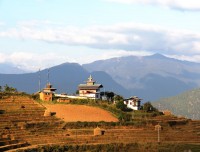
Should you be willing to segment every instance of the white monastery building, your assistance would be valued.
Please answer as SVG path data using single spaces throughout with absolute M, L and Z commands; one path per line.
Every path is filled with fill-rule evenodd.
M 101 84 L 96 84 L 96 81 L 94 81 L 91 75 L 90 75 L 87 81 L 86 80 L 86 84 L 81 84 L 78 86 L 79 94 L 80 97 L 85 97 L 95 99 L 100 99 L 100 88 L 103 88 L 103 85 Z

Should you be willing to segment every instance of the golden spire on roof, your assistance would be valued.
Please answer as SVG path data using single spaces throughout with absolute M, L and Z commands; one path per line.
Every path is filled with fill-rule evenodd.
M 90 75 L 87 82 L 87 85 L 94 85 L 95 83 L 95 82 L 92 77 L 91 75 Z
M 88 81 L 91 81 L 89 82 L 93 81 L 93 79 L 91 75 L 91 73 L 88 79 Z
M 52 86 L 49 81 L 46 85 L 46 88 L 52 88 Z

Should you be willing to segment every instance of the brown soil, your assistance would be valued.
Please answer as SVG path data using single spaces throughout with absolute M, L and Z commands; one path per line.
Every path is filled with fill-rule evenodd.
M 117 122 L 118 120 L 117 118 L 112 115 L 112 114 L 105 110 L 95 107 L 88 106 L 82 105 L 64 105 L 58 104 L 54 105 L 46 104 L 47 109 L 51 111 L 52 112 L 56 112 L 56 116 L 64 120 L 65 121 L 69 122 L 84 121 L 94 121 L 99 122 L 97 121 L 113 122 Z

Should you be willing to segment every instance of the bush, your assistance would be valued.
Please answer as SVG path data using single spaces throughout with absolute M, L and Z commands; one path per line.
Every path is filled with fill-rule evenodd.
M 151 102 L 148 102 L 144 103 L 144 104 L 141 109 L 147 112 L 159 111 L 154 107 L 153 106 L 151 103 Z
M 39 94 L 33 94 L 31 95 L 32 99 L 36 100 L 40 100 Z
M 117 108 L 122 110 L 123 112 L 127 107 L 124 103 L 123 101 L 122 101 L 117 101 L 116 106 Z

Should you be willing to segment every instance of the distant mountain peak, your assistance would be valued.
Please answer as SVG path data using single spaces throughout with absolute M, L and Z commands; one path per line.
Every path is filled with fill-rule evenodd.
M 24 70 L 21 68 L 14 65 L 10 63 L 0 63 L 0 73 L 3 74 L 20 74 L 30 72 L 28 70 Z
M 147 58 L 160 59 L 166 59 L 167 57 L 161 54 L 157 53 L 154 54 L 146 57 L 149 57 Z

